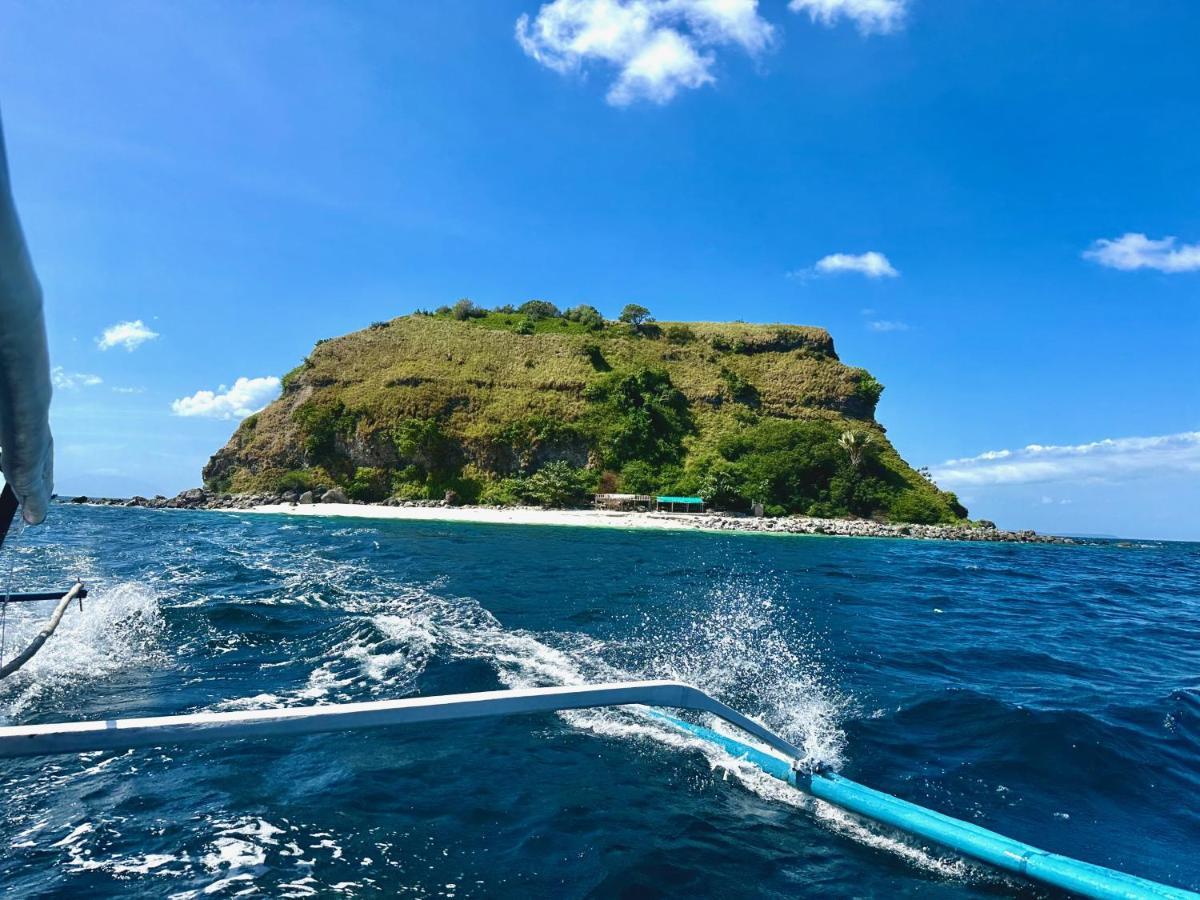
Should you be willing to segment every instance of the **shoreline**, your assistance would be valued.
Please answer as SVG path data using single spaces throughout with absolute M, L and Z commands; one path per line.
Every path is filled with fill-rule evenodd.
M 135 497 L 127 500 L 80 497 L 69 499 L 66 503 L 160 509 L 201 509 L 269 515 L 350 518 L 401 521 L 685 531 L 728 533 L 891 538 L 895 539 L 1054 544 L 1078 544 L 1076 539 L 1027 531 L 1008 531 L 975 525 L 886 524 L 862 519 L 830 519 L 801 516 L 764 518 L 724 513 L 685 513 L 629 512 L 588 509 L 547 509 L 539 507 L 492 507 L 448 504 L 442 501 L 415 501 L 374 504 L 343 502 L 318 502 L 300 503 L 269 495 L 234 496 L 209 494 L 201 489 L 191 489 L 171 499 Z
M 459 506 L 406 507 L 333 503 L 305 504 L 278 503 L 262 505 L 228 511 L 291 516 L 361 518 L 378 520 L 627 529 L 644 530 L 697 531 L 707 533 L 775 534 L 784 535 L 889 538 L 893 539 L 1074 544 L 1075 540 L 1056 536 L 949 525 L 893 525 L 864 520 L 825 519 L 800 516 L 765 518 L 706 513 L 701 514 L 609 511 L 581 509 L 546 509 L 538 507 L 495 507 Z

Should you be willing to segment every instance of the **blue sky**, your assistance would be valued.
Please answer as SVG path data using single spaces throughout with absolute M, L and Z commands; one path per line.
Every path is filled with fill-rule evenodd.
M 52 360 L 61 368 L 53 412 L 61 493 L 171 493 L 198 483 L 201 464 L 318 339 L 466 295 L 487 306 L 538 297 L 615 312 L 626 302 L 643 302 L 661 319 L 783 321 L 828 327 L 845 361 L 869 368 L 887 387 L 878 415 L 901 452 L 964 496 L 973 513 L 1016 528 L 1200 539 L 1200 90 L 1200 6 L 1189 1 L 1060 3 L 968 0 L 508 0 L 387 3 L 111 3 L 6 4 L 0 12 L 0 99 L 17 199 L 47 298 Z

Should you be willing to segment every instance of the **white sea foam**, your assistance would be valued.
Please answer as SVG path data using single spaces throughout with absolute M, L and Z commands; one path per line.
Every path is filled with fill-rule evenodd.
M 264 705 L 288 705 L 352 689 L 393 694 L 412 685 L 430 659 L 439 654 L 451 659 L 483 659 L 492 665 L 501 683 L 512 688 L 669 676 L 690 682 L 755 714 L 759 719 L 805 749 L 806 761 L 837 767 L 842 761 L 845 737 L 837 724 L 849 701 L 826 686 L 819 662 L 805 642 L 789 636 L 782 620 L 784 606 L 761 584 L 751 592 L 737 586 L 714 587 L 704 610 L 686 623 L 649 621 L 631 643 L 613 646 L 580 633 L 535 633 L 508 629 L 474 600 L 443 597 L 433 590 L 408 588 L 385 590 L 349 601 L 347 610 L 366 615 L 311 672 L 306 688 L 285 697 L 263 697 Z M 709 765 L 764 799 L 808 810 L 824 827 L 855 841 L 896 855 L 912 865 L 945 878 L 979 880 L 991 877 L 959 858 L 939 854 L 817 800 L 706 741 L 632 709 L 566 711 L 559 715 L 570 726 L 609 738 L 652 741 L 677 750 L 702 753 Z
M 83 603 L 83 610 L 73 607 L 67 610 L 53 636 L 23 668 L 0 684 L 0 707 L 5 721 L 78 683 L 103 677 L 130 667 L 144 667 L 164 658 L 158 641 L 164 626 L 156 591 L 146 584 L 127 582 L 99 588 Z M 45 625 L 54 601 L 9 604 L 4 616 L 4 658 L 8 659 L 22 651 Z
M 845 738 L 838 724 L 850 701 L 828 685 L 814 642 L 788 625 L 786 606 L 779 601 L 771 582 L 758 582 L 751 588 L 738 584 L 717 585 L 709 592 L 703 612 L 682 622 L 647 622 L 645 629 L 654 651 L 646 669 L 654 674 L 693 683 L 751 713 L 804 751 L 803 763 L 837 768 L 841 765 Z

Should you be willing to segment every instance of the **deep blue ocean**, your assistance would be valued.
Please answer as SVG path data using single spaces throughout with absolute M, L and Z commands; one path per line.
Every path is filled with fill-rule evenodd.
M 850 778 L 1054 851 L 1198 890 L 1200 878 L 1200 545 L 1129 540 L 1074 547 L 417 523 L 59 506 L 45 526 L 16 535 L 0 556 L 0 578 L 23 590 L 65 586 L 78 574 L 94 591 L 22 673 L 0 684 L 0 717 L 9 724 L 318 703 L 645 677 L 682 677 L 756 716 Z M 342 895 L 569 897 L 960 897 L 1043 896 L 1028 886 L 855 820 L 632 711 L 619 710 L 5 762 L 0 781 L 0 882 L 8 896 L 292 897 Z M 25 645 L 53 604 L 8 608 L 3 629 L 5 659 Z

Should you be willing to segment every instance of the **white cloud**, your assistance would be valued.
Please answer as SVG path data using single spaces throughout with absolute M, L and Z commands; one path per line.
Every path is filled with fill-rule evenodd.
M 869 278 L 898 277 L 900 273 L 892 265 L 884 254 L 874 251 L 869 251 L 858 255 L 842 253 L 829 254 L 818 261 L 811 271 L 821 274 L 830 275 L 845 273 L 859 273 Z
M 156 332 L 147 327 L 141 319 L 121 322 L 108 327 L 103 332 L 96 340 L 100 350 L 107 350 L 117 346 L 122 346 L 128 351 L 132 351 L 142 344 L 159 336 Z
M 112 389 L 113 392 L 121 394 L 140 394 L 145 393 L 145 388 L 141 387 L 119 386 L 114 386 Z
M 239 377 L 232 387 L 220 386 L 217 392 L 200 390 L 191 396 L 178 399 L 172 402 L 172 410 L 175 415 L 187 417 L 203 417 L 225 419 L 246 417 L 261 409 L 278 395 L 281 380 L 273 375 L 255 378 Z
M 1200 473 L 1200 430 L 1160 436 L 1112 438 L 1076 445 L 1049 445 L 1031 444 L 1021 449 L 988 451 L 973 457 L 948 460 L 933 470 L 936 482 L 947 486 L 1013 484 L 1093 480 L 1118 481 L 1150 475 L 1170 473 Z
M 831 27 L 843 18 L 851 20 L 863 34 L 884 34 L 892 32 L 903 26 L 907 12 L 908 0 L 790 0 L 788 7 L 793 12 L 807 12 L 813 21 Z
M 98 385 L 102 383 L 102 377 L 92 374 L 67 372 L 60 366 L 54 366 L 51 372 L 51 378 L 54 389 L 73 390 L 83 387 L 89 387 Z
M 516 39 L 526 54 L 550 69 L 562 73 L 581 70 L 586 62 L 600 62 L 616 67 L 618 75 L 607 94 L 608 102 L 619 107 L 643 99 L 662 104 L 670 100 L 682 89 L 693 89 L 715 81 L 713 48 L 734 44 L 753 56 L 772 46 L 776 29 L 758 14 L 757 0 L 555 0 L 543 4 L 532 18 L 523 14 L 516 22 Z
M 887 320 L 872 320 L 867 323 L 867 327 L 871 330 L 877 332 L 897 332 L 910 330 L 910 326 L 906 323 L 901 321 Z
M 1187 244 L 1177 245 L 1176 237 L 1168 236 L 1160 240 L 1154 240 L 1141 233 L 1127 233 L 1116 239 L 1100 239 L 1094 242 L 1091 248 L 1083 253 L 1083 257 L 1108 267 L 1126 271 L 1148 268 L 1167 273 L 1175 273 L 1200 270 L 1200 244 Z
M 943 467 L 964 465 L 982 461 L 990 461 L 1007 458 L 1012 455 L 1013 451 L 1006 449 L 1001 450 L 987 451 L 972 457 L 953 459 L 949 460 L 942 464 Z

